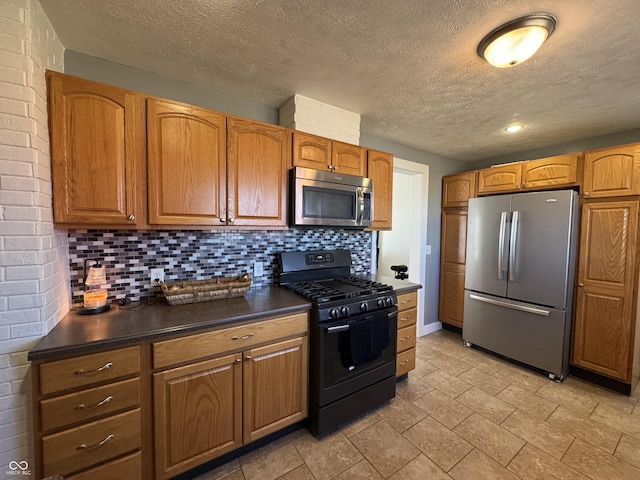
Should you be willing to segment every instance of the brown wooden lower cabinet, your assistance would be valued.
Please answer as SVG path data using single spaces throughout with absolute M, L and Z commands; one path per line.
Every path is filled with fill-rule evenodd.
M 150 342 L 52 361 L 34 361 L 32 365 L 34 393 L 35 478 L 57 475 L 74 480 L 153 479 L 168 479 L 247 444 L 305 419 L 308 414 L 308 312 L 301 312 L 155 342 Z
M 155 439 L 155 479 L 170 478 L 306 418 L 308 414 L 308 314 L 299 314 L 270 320 L 281 338 L 294 337 L 280 341 L 269 338 L 271 342 L 211 359 L 192 361 L 194 351 L 198 351 L 199 342 L 195 341 L 191 350 L 184 348 L 190 336 L 154 343 L 155 363 L 163 364 L 168 357 L 176 363 L 191 361 L 191 363 L 157 372 L 153 374 Z M 226 345 L 224 337 L 235 338 L 234 343 L 242 343 L 237 328 L 242 328 L 248 346 L 259 340 L 265 321 L 238 327 L 232 327 L 207 334 L 192 335 L 198 340 L 207 335 Z M 305 320 L 305 330 L 301 333 L 300 320 Z M 181 354 L 171 354 L 172 347 Z
M 415 369 L 415 365 L 416 351 L 415 347 L 416 341 L 417 305 L 418 296 L 416 290 L 398 295 L 398 319 L 396 373 L 396 378 L 406 374 L 411 370 Z
M 67 480 L 112 480 L 116 479 L 137 480 L 142 480 L 141 465 L 141 452 L 136 452 L 137 453 L 118 459 L 76 475 L 64 478 Z
M 103 462 L 140 448 L 141 440 L 140 409 L 124 413 L 66 430 L 62 432 L 45 436 L 42 440 L 43 474 L 47 476 L 54 475 L 66 475 Z
M 242 445 L 242 356 L 238 353 L 177 368 L 154 374 L 154 402 L 156 477 L 168 478 L 235 449 Z
M 251 442 L 306 418 L 308 411 L 308 346 L 307 337 L 302 337 L 254 349 L 244 352 L 243 373 L 243 403 L 244 443 Z

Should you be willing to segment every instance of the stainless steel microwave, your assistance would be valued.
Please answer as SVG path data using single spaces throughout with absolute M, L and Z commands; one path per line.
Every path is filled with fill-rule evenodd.
M 373 197 L 373 179 L 299 167 L 291 169 L 291 224 L 295 226 L 318 226 L 352 228 L 363 228 L 371 226 L 374 206 Z

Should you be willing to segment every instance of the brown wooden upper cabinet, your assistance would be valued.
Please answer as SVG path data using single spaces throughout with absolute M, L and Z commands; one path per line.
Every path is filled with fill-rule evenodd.
M 640 144 L 630 144 L 621 146 L 591 151 L 585 154 L 583 189 L 584 198 L 597 198 L 621 196 L 640 195 Z
M 238 226 L 255 226 L 278 227 L 287 225 L 287 170 L 291 162 L 291 133 L 286 128 L 238 118 L 229 118 L 227 125 L 227 224 Z
M 54 72 L 48 71 L 46 75 L 48 83 L 54 214 L 54 222 L 64 224 L 97 224 L 128 227 L 144 224 L 142 216 L 144 199 L 140 191 L 144 183 L 144 107 L 142 94 Z
M 228 118 L 216 112 L 160 99 L 149 99 L 147 104 L 149 185 L 149 223 L 174 225 L 247 226 L 286 226 L 286 171 L 289 164 L 289 136 L 285 128 L 237 118 Z
M 331 139 L 296 131 L 293 134 L 293 165 L 296 166 L 321 170 L 331 169 Z
M 227 204 L 226 178 L 226 117 L 216 112 L 158 98 L 147 98 L 148 193 L 149 223 L 171 225 L 216 225 L 225 224 Z
M 374 196 L 374 216 L 371 228 L 377 230 L 391 230 L 392 226 L 393 161 L 393 155 L 389 153 L 372 150 L 368 150 L 367 155 L 367 176 L 373 180 Z
M 293 136 L 293 165 L 321 170 L 329 170 L 350 175 L 367 176 L 367 162 L 366 149 L 359 146 L 333 140 L 302 132 L 294 131 Z
M 576 185 L 578 181 L 578 173 L 580 165 L 581 154 L 570 154 L 529 161 L 500 165 L 478 171 L 478 193 L 482 194 L 526 190 L 537 190 L 559 186 L 565 186 Z
M 476 197 L 476 172 L 460 173 L 443 177 L 442 207 L 464 207 L 468 206 L 468 199 Z

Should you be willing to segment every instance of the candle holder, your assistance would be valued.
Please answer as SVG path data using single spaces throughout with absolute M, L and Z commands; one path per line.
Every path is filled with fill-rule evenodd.
M 102 286 L 107 283 L 104 265 L 100 263 L 99 259 L 85 259 L 83 267 L 84 288 L 83 301 L 83 306 L 78 309 L 78 313 L 82 315 L 87 315 L 101 313 L 110 310 L 110 303 L 108 303 L 108 293 L 106 288 Z M 91 261 L 95 263 L 87 269 L 87 263 Z

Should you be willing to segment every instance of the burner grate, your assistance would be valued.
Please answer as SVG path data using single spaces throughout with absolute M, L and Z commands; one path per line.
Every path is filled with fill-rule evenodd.
M 394 288 L 388 285 L 377 282 L 365 277 L 353 276 L 336 278 L 328 281 L 304 281 L 287 284 L 283 284 L 282 286 L 306 298 L 319 304 L 339 300 L 344 300 L 379 293 L 390 291 Z M 332 287 L 326 283 L 334 284 L 337 288 Z

